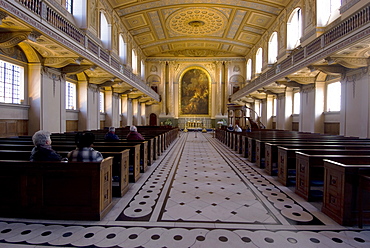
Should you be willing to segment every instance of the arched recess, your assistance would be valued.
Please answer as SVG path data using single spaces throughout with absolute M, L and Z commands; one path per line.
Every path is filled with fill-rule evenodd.
M 231 93 L 233 94 L 239 90 L 242 86 L 244 82 L 244 77 L 240 75 L 235 75 L 231 77 L 229 81 L 230 83 L 231 89 Z
M 157 75 L 150 75 L 147 79 L 147 84 L 157 93 L 158 93 L 158 89 L 160 82 L 161 81 L 159 76 Z
M 157 122 L 158 119 L 156 114 L 155 113 L 151 113 L 149 119 L 149 125 L 152 126 L 156 126 L 158 125 Z
M 194 66 L 184 69 L 180 77 L 179 84 L 179 114 L 182 116 L 210 116 L 211 110 L 211 79 L 210 75 L 207 70 L 201 67 Z

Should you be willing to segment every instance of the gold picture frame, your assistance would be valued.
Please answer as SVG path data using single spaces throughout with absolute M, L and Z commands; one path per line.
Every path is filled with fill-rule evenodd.
M 211 97 L 211 81 L 209 73 L 201 67 L 192 67 L 187 69 L 180 75 L 179 96 L 179 110 L 181 116 L 204 117 L 210 117 Z

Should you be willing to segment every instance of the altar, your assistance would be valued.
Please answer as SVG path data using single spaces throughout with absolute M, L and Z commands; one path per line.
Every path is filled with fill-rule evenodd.
M 204 129 L 211 129 L 212 127 L 210 118 L 179 118 L 179 128 L 183 130 L 194 131 L 200 131 Z

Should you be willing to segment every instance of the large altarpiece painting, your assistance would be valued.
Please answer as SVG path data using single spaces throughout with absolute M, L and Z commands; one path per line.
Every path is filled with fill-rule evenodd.
M 209 115 L 210 99 L 210 78 L 207 72 L 200 68 L 193 68 L 186 71 L 183 74 L 180 80 L 180 115 L 189 115 L 193 116 L 198 115 L 202 116 Z

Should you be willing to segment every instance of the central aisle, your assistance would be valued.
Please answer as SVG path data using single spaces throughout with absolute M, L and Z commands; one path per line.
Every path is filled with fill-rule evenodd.
M 343 227 L 334 222 L 309 203 L 304 201 L 289 189 L 278 184 L 275 179 L 221 143 L 209 133 L 198 133 L 190 132 L 181 134 L 149 168 L 136 183 L 130 184 L 130 190 L 121 198 L 115 198 L 115 206 L 102 221 L 67 221 L 43 220 L 0 219 L 0 247 L 12 248 L 49 247 L 87 247 L 134 248 L 139 247 L 152 248 L 156 247 L 179 248 L 219 248 L 230 247 L 234 248 L 257 247 L 303 247 L 307 248 L 312 247 L 370 247 L 370 230 Z

